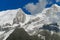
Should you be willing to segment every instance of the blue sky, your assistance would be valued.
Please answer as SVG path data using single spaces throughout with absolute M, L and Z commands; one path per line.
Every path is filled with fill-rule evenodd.
M 23 7 L 29 3 L 34 3 L 35 4 L 39 2 L 38 0 L 0 0 L 0 11 L 11 9 L 14 9 L 21 8 L 25 13 L 30 14 L 30 12 Z M 56 4 L 60 5 L 60 4 L 59 0 L 57 3 L 56 0 L 47 0 L 48 4 L 46 4 L 45 8 L 47 8 L 54 4 Z
M 0 10 L 12 9 L 15 9 L 20 8 L 31 2 L 37 3 L 36 2 L 38 1 L 32 0 L 0 0 Z

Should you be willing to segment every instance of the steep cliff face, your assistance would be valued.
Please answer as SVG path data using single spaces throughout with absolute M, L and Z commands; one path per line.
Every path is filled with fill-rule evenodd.
M 19 22 L 24 23 L 26 19 L 26 16 L 24 12 L 21 11 L 23 10 L 18 9 L 16 16 L 13 21 L 13 24 L 17 23 L 21 23 Z

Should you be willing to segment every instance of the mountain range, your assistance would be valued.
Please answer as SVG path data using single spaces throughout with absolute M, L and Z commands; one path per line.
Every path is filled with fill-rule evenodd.
M 15 10 L 6 10 L 6 11 L 2 11 L 0 12 L 0 38 L 1 40 L 6 40 L 12 32 L 13 33 L 13 32 L 17 28 L 23 28 L 31 36 L 32 35 L 35 35 L 38 34 L 38 36 L 42 36 L 42 35 L 38 34 L 40 32 L 44 30 L 50 31 L 52 35 L 53 33 L 56 33 L 56 29 L 55 28 L 57 28 L 58 30 L 57 30 L 58 35 L 60 35 L 59 33 L 60 33 L 60 6 L 58 6 L 57 4 L 52 5 L 52 7 L 49 8 L 46 8 L 42 11 L 42 13 L 37 13 L 36 15 L 28 15 L 23 12 L 21 8 L 15 9 Z M 47 25 L 51 25 L 51 27 L 49 26 L 49 27 Z M 56 25 L 53 24 L 56 23 Z M 46 25 L 46 27 L 44 25 Z M 41 27 L 42 29 L 40 29 Z M 59 25 L 57 26 L 57 25 Z M 51 24 L 52 24 L 52 25 Z M 43 27 L 44 26 L 44 27 Z M 47 27 L 48 27 L 48 28 Z

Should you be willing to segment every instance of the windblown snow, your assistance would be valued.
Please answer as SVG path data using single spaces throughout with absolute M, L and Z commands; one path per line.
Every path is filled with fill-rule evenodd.
M 0 34 L 1 35 L 0 38 L 4 37 L 4 39 L 3 40 L 6 40 L 6 39 L 10 35 L 10 33 L 12 33 L 14 30 L 13 29 L 15 29 L 16 27 L 19 27 L 19 28 L 24 28 L 27 33 L 31 35 L 34 35 L 39 30 L 40 27 L 42 27 L 44 24 L 50 24 L 50 23 L 58 23 L 58 25 L 60 26 L 60 6 L 57 5 L 56 4 L 52 5 L 52 7 L 49 8 L 47 8 L 43 10 L 42 13 L 39 13 L 35 15 L 28 15 L 23 12 L 22 9 L 19 8 L 19 9 L 16 9 L 16 10 L 6 10 L 6 11 L 2 11 L 2 12 L 0 12 Z M 11 31 L 12 29 L 13 31 Z M 60 27 L 59 27 L 60 28 Z

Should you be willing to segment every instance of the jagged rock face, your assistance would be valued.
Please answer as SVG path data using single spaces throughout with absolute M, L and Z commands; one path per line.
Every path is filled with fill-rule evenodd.
M 18 21 L 24 23 L 26 19 L 26 15 L 24 14 L 25 13 L 19 10 L 17 13 L 16 17 Z
M 18 11 L 15 18 L 14 17 L 13 24 L 16 23 L 14 24 L 18 23 L 16 24 L 23 23 L 24 23 L 26 19 L 26 15 L 24 14 L 25 13 L 20 10 L 18 10 Z

